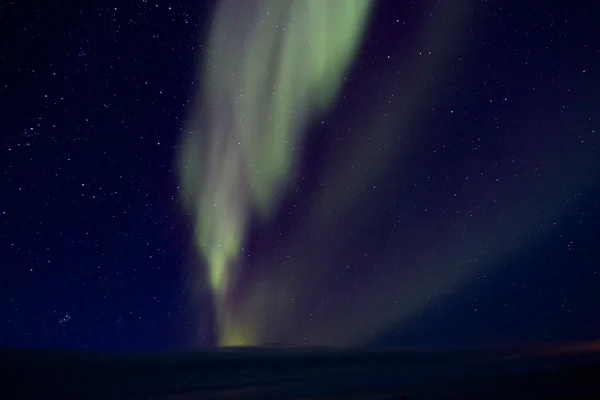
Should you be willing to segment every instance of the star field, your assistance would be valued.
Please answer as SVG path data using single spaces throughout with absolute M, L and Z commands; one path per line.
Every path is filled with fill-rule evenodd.
M 242 199 L 241 187 L 258 187 L 271 165 L 280 161 L 289 179 L 255 195 L 257 207 L 249 207 L 230 268 L 232 276 L 223 304 L 236 340 L 263 343 L 382 345 L 426 347 L 487 346 L 598 339 L 600 329 L 596 311 L 600 298 L 600 253 L 594 239 L 600 228 L 599 178 L 600 34 L 595 7 L 586 2 L 529 4 L 514 1 L 378 2 L 373 8 L 355 53 L 339 77 L 340 87 L 329 108 L 316 116 L 288 106 L 285 99 L 302 88 L 233 92 L 233 82 L 243 69 L 234 51 L 215 54 L 207 42 L 216 27 L 213 1 L 140 1 L 124 4 L 99 1 L 81 5 L 57 1 L 42 4 L 12 1 L 0 6 L 2 33 L 7 39 L 0 56 L 4 79 L 0 84 L 0 101 L 5 119 L 0 137 L 0 346 L 36 348 L 162 349 L 219 344 L 218 315 L 206 271 L 210 268 L 195 236 L 197 224 L 210 218 L 187 207 L 186 199 L 222 182 L 203 162 L 211 147 L 195 144 L 194 163 L 185 165 L 198 174 L 189 186 L 180 174 L 182 149 L 186 140 L 221 140 L 223 134 L 198 127 L 231 125 L 202 125 L 208 120 L 222 122 L 233 115 L 270 117 L 283 129 L 275 111 L 293 113 L 299 134 L 285 137 L 286 158 L 275 158 L 271 145 L 280 136 L 243 143 L 243 134 L 235 149 L 246 146 L 254 165 L 240 182 L 223 189 L 227 199 Z M 292 23 L 271 10 L 247 23 L 272 24 L 273 37 L 282 39 L 266 50 L 285 59 L 295 31 Z M 252 43 L 251 28 L 240 25 L 216 37 L 215 42 Z M 213 223 L 219 227 L 238 210 L 205 195 L 202 199 L 220 209 Z M 206 87 L 232 101 L 226 106 L 211 102 Z M 278 68 L 273 55 L 256 72 Z M 235 114 L 248 101 L 257 107 Z M 318 84 L 307 105 L 318 101 Z M 300 20 L 316 31 L 312 18 Z M 222 154 L 223 165 L 236 158 Z M 265 39 L 256 38 L 258 50 Z

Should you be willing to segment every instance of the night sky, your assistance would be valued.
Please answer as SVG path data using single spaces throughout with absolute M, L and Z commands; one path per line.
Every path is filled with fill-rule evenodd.
M 361 0 L 312 0 L 312 12 L 302 13 L 306 3 L 265 0 L 211 2 L 138 0 L 130 2 L 7 1 L 1 4 L 0 103 L 3 121 L 0 145 L 0 347 L 158 350 L 241 344 L 357 345 L 419 347 L 501 346 L 600 339 L 600 235 L 600 28 L 597 8 L 588 1 L 381 1 L 359 12 Z

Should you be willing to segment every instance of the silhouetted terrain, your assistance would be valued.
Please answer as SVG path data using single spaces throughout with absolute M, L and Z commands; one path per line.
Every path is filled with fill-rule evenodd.
M 246 348 L 170 354 L 138 354 L 11 350 L 0 352 L 1 367 L 4 372 L 2 398 L 169 399 L 208 399 L 229 398 L 252 399 L 349 398 L 454 398 L 600 398 L 600 359 L 597 352 L 555 351 L 554 347 L 522 350 L 476 350 L 427 352 L 392 350 L 289 348 L 276 346 L 272 348 Z

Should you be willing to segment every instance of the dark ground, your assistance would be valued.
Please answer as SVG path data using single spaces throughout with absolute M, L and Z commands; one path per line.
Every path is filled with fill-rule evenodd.
M 0 368 L 8 373 L 4 391 L 18 398 L 153 399 L 300 399 L 333 398 L 371 399 L 380 398 L 500 398 L 600 398 L 600 355 L 597 351 L 584 353 L 553 348 L 537 347 L 533 349 L 483 350 L 429 352 L 394 350 L 351 350 L 278 348 L 219 350 L 191 353 L 145 355 L 118 353 L 37 351 L 5 351 L 0 354 Z

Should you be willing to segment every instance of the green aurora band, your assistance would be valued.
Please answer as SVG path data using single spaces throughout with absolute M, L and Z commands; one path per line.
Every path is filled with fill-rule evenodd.
M 216 309 L 220 345 L 255 344 L 261 340 L 257 337 L 245 337 L 230 325 L 227 315 L 227 298 L 236 277 L 236 268 L 250 217 L 253 212 L 266 219 L 276 205 L 277 198 L 293 177 L 297 150 L 311 120 L 327 111 L 337 96 L 349 65 L 356 53 L 373 3 L 367 0 L 311 0 L 293 1 L 271 0 L 223 1 L 218 4 L 202 69 L 199 74 L 204 81 L 199 100 L 191 114 L 181 148 L 179 166 L 183 196 L 186 206 L 195 219 L 195 243 L 206 264 L 209 289 L 213 295 Z
M 510 185 L 499 183 L 473 188 L 471 179 L 463 181 L 466 197 L 458 187 L 452 201 L 466 216 L 440 208 L 417 214 L 409 199 L 395 199 L 406 208 L 396 216 L 399 222 L 385 243 L 370 243 L 378 252 L 364 259 L 360 246 L 348 247 L 348 232 L 375 232 L 383 210 L 360 205 L 369 204 L 375 182 L 398 186 L 422 184 L 408 156 L 418 141 L 428 139 L 422 118 L 435 96 L 443 104 L 448 77 L 466 79 L 470 70 L 480 68 L 459 57 L 464 37 L 484 28 L 478 21 L 477 8 L 462 0 L 426 3 L 424 11 L 431 23 L 423 24 L 399 55 L 379 54 L 395 74 L 366 76 L 360 96 L 341 100 L 338 95 L 349 67 L 360 46 L 373 3 L 367 0 L 243 0 L 219 2 L 207 45 L 201 52 L 200 88 L 186 123 L 178 158 L 182 200 L 195 223 L 194 243 L 205 266 L 202 275 L 191 280 L 198 292 L 209 292 L 214 300 L 219 345 L 258 345 L 273 342 L 309 345 L 359 345 L 376 338 L 492 268 L 500 257 L 523 248 L 529 238 L 545 234 L 550 223 L 572 203 L 575 195 L 599 180 L 579 171 L 591 171 L 595 154 L 591 145 L 574 157 L 565 157 L 562 147 L 577 131 L 569 119 L 561 119 L 545 137 L 543 146 L 529 150 Z M 266 219 L 277 212 L 277 203 L 294 179 L 302 141 L 308 128 L 334 104 L 357 112 L 348 135 L 332 157 L 319 172 L 316 188 L 301 200 L 311 206 L 275 250 L 269 247 L 269 259 L 247 277 L 240 276 L 248 262 L 242 257 L 251 218 Z M 531 120 L 528 110 L 536 104 L 535 93 L 520 99 L 520 125 L 507 133 L 519 144 L 520 133 L 539 129 L 539 121 Z M 337 285 L 335 278 L 350 263 L 379 272 L 362 278 L 353 285 Z M 497 173 L 487 160 L 471 157 L 470 172 L 492 177 Z M 593 114 L 584 103 L 576 108 L 588 116 Z M 445 134 L 457 134 L 450 125 Z M 480 204 L 487 204 L 486 212 L 481 214 Z M 362 235 L 365 242 L 379 239 Z M 539 177 L 532 180 L 531 170 Z

